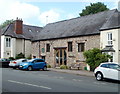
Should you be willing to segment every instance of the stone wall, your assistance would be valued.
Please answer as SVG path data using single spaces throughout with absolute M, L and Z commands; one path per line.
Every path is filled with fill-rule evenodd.
M 35 42 L 31 43 L 33 44 L 32 47 L 33 51 L 32 49 L 32 54 L 33 56 L 37 56 L 38 58 L 42 58 L 40 57 L 45 56 L 45 58 L 46 62 L 50 64 L 53 67 L 55 67 L 55 49 L 53 49 L 58 47 L 59 48 L 61 47 L 62 49 L 62 47 L 66 48 L 67 56 L 67 65 L 71 64 L 72 63 L 82 63 L 83 67 L 82 65 L 82 68 L 87 65 L 84 63 L 85 61 L 85 59 L 83 55 L 83 52 L 78 52 L 78 43 L 85 43 L 85 50 L 88 50 L 94 48 L 100 48 L 100 35 L 93 35 L 91 36 L 85 36 L 81 37 L 69 38 L 60 39 L 50 40 Z M 68 52 L 68 42 L 72 42 L 73 44 L 73 50 L 72 52 Z M 49 43 L 50 45 L 50 52 L 46 52 L 46 44 Z

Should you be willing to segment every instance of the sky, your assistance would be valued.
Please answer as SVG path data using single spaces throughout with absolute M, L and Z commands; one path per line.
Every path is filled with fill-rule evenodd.
M 24 24 L 36 26 L 40 26 L 42 27 L 49 23 L 57 22 L 58 21 L 65 20 L 73 18 L 79 17 L 79 13 L 81 13 L 83 8 L 84 10 L 85 8 L 85 7 L 90 5 L 90 3 L 102 2 L 103 3 L 110 9 L 114 9 L 118 8 L 118 0 L 0 0 L 0 12 L 1 10 L 0 19 L 0 24 L 7 20 L 16 19 L 17 17 L 21 19 L 22 18 Z

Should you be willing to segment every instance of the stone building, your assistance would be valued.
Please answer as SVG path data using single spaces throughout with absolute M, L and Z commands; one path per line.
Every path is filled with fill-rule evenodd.
M 16 19 L 14 23 L 12 23 L 1 30 L 0 34 L 1 46 L 0 45 L 1 51 L 1 58 L 5 58 L 14 57 L 18 54 L 21 53 L 25 54 L 25 57 L 34 56 L 45 59 L 45 61 L 53 67 L 58 67 L 61 65 L 68 65 L 68 66 L 73 63 L 80 63 L 82 69 L 86 66 L 85 59 L 83 55 L 83 52 L 90 49 L 95 48 L 99 48 L 105 53 L 112 55 L 113 57 L 112 61 L 116 62 L 120 62 L 120 14 L 117 9 L 113 9 L 115 10 L 110 10 L 94 14 L 81 17 L 79 17 L 71 19 L 48 24 L 44 27 L 39 27 L 35 26 L 25 25 L 21 19 Z
M 86 66 L 85 61 L 83 54 L 84 51 L 94 48 L 100 48 L 100 30 L 111 16 L 115 13 L 119 11 L 115 10 L 108 10 L 110 11 L 106 11 L 91 15 L 89 15 L 72 19 L 61 21 L 54 23 L 47 24 L 41 31 L 38 36 L 33 39 L 32 46 L 32 55 L 45 59 L 52 67 L 58 67 L 63 64 L 66 65 L 68 65 L 72 63 L 80 63 L 82 66 L 83 69 Z

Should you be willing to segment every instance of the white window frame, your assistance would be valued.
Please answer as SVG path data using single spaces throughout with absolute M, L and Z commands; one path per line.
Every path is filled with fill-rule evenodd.
M 11 47 L 11 38 L 6 38 L 5 42 L 6 40 L 6 47 Z
M 112 36 L 113 38 L 112 33 L 107 33 L 107 43 L 108 45 L 112 45 L 113 43 Z

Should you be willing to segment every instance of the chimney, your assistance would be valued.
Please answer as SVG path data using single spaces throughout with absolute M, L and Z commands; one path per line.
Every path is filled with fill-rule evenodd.
M 15 34 L 22 34 L 23 32 L 23 23 L 22 19 L 18 19 L 18 16 L 15 21 L 15 22 L 14 26 L 15 24 L 14 31 L 15 32 L 17 33 Z

